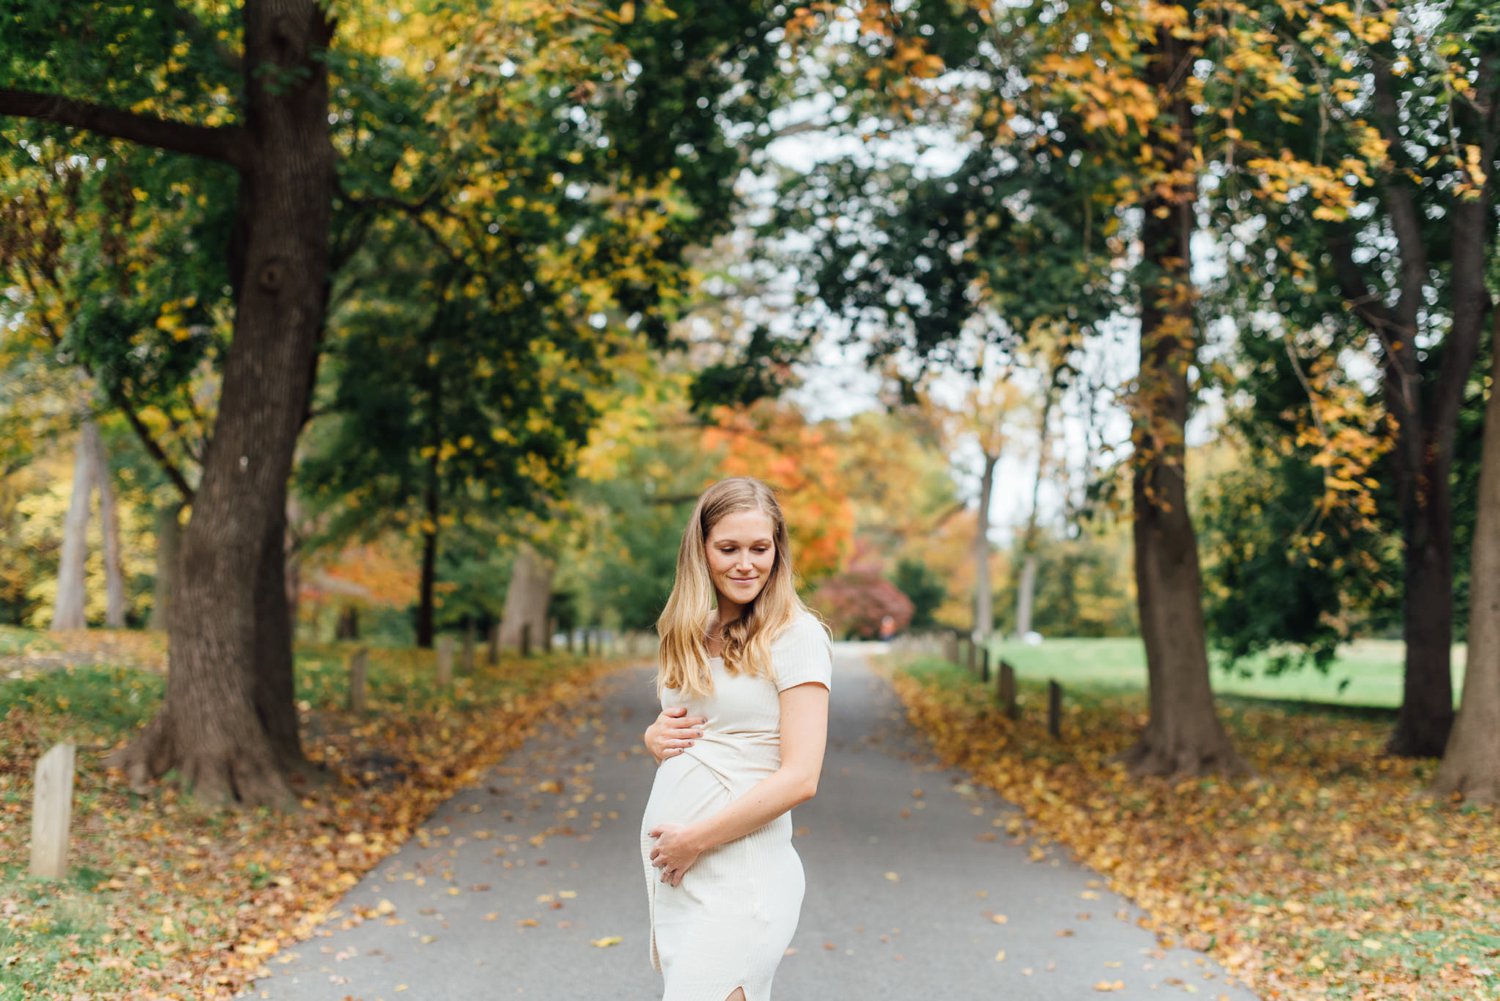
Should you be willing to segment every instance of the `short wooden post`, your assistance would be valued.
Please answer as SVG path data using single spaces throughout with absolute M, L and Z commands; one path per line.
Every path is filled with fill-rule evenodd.
M 488 662 L 490 666 L 498 666 L 500 662 L 501 623 L 497 621 L 492 624 L 488 634 Z
M 976 671 L 978 655 L 978 646 L 971 635 L 969 642 L 967 661 L 968 670 L 972 674 Z
M 552 650 L 553 636 L 556 629 L 556 624 L 555 619 L 549 618 L 546 622 L 544 633 L 541 642 L 541 649 L 544 654 L 550 654 Z
M 982 650 L 981 663 L 981 680 L 983 684 L 988 684 L 990 680 L 991 670 L 991 651 L 986 645 Z
M 531 656 L 531 622 L 524 622 L 521 627 L 520 650 L 521 655 L 524 659 Z
M 368 649 L 361 647 L 350 654 L 349 665 L 350 670 L 348 706 L 351 712 L 357 714 L 363 714 L 367 707 L 366 686 L 368 659 Z
M 471 675 L 475 672 L 476 664 L 476 629 L 472 620 L 467 620 L 463 637 L 461 670 L 467 675 Z
M 1054 680 L 1048 680 L 1048 731 L 1053 738 L 1060 739 L 1060 726 L 1062 691 L 1061 686 Z
M 1017 719 L 1018 713 L 1016 694 L 1016 677 L 1014 667 L 1002 658 L 999 667 L 999 698 L 1005 714 L 1011 720 Z
M 66 876 L 76 746 L 67 742 L 55 746 L 39 759 L 35 768 L 30 872 L 37 877 L 61 879 Z
M 576 628 L 570 626 L 565 633 L 565 644 L 567 652 L 571 654 L 575 652 L 576 636 Z
M 444 635 L 437 638 L 437 681 L 439 686 L 445 688 L 451 686 L 453 677 L 454 641 L 451 636 Z

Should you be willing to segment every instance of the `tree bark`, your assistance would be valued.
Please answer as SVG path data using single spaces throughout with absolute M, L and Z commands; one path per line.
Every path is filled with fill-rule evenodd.
M 149 625 L 151 630 L 165 630 L 167 626 L 167 617 L 173 594 L 181 543 L 181 517 L 183 506 L 181 502 L 174 502 L 156 509 L 157 557 L 153 604 Z
M 267 527 L 256 576 L 254 598 L 255 653 L 253 665 L 255 710 L 282 769 L 294 769 L 303 762 L 296 705 L 291 606 L 287 593 L 285 568 L 288 554 L 284 501 L 277 509 L 283 515 Z
M 284 772 L 296 723 L 290 685 L 290 640 L 282 573 L 286 486 L 296 439 L 303 421 L 326 296 L 330 201 L 335 156 L 329 139 L 326 47 L 334 28 L 316 0 L 266 0 L 243 7 L 246 76 L 245 151 L 241 160 L 237 246 L 232 252 L 237 303 L 233 337 L 224 365 L 219 411 L 180 556 L 180 586 L 169 610 L 170 658 L 166 697 L 160 712 L 131 744 L 111 757 L 136 786 L 174 767 L 188 787 L 206 801 L 285 806 L 296 804 Z
M 993 631 L 993 596 L 989 565 L 990 547 L 988 536 L 990 506 L 993 494 L 994 474 L 999 458 L 998 454 L 984 454 L 981 479 L 976 538 L 974 544 L 973 554 L 976 570 L 974 605 L 974 641 L 982 645 L 988 642 Z
M 522 646 L 522 632 L 529 624 L 529 634 L 532 650 L 542 649 L 548 628 L 548 618 L 554 567 L 528 544 L 522 542 L 513 565 L 501 620 L 500 639 L 501 647 L 518 651 Z
M 1020 546 L 1022 567 L 1017 590 L 1016 617 L 1014 635 L 1022 638 L 1032 631 L 1032 624 L 1038 563 L 1036 554 L 1039 535 L 1039 499 L 1041 486 L 1045 478 L 1050 456 L 1050 416 L 1054 405 L 1058 366 L 1056 361 L 1045 392 L 1039 424 L 1037 475 L 1033 481 L 1028 515 Z
M 113 492 L 107 453 L 97 423 L 91 420 L 85 423 L 84 432 L 89 448 L 92 467 L 92 478 L 99 492 L 99 510 L 103 547 L 106 587 L 106 626 L 110 628 L 125 628 L 126 599 L 120 536 L 119 516 Z
M 1471 556 L 1470 605 L 1467 639 L 1468 651 L 1461 706 L 1431 790 L 1435 795 L 1449 796 L 1457 792 L 1470 802 L 1500 804 L 1500 311 L 1496 312 L 1492 345 L 1492 375 L 1489 399 L 1486 405 L 1477 516 Z
M 1195 55 L 1188 42 L 1162 30 L 1147 51 L 1146 79 L 1167 102 L 1162 171 L 1171 181 L 1157 185 L 1143 203 L 1142 241 L 1145 273 L 1141 282 L 1140 370 L 1133 405 L 1133 530 L 1139 614 L 1148 667 L 1149 721 L 1138 742 L 1121 756 L 1135 773 L 1157 775 L 1247 772 L 1216 714 L 1207 659 L 1200 564 L 1187 501 L 1184 431 L 1189 409 L 1188 371 L 1195 358 L 1197 341 L 1191 273 L 1191 247 L 1196 189 L 1191 155 L 1193 111 L 1181 87 Z
M 435 638 L 435 582 L 438 547 L 438 492 L 434 467 L 427 491 L 426 504 L 429 527 L 422 532 L 423 544 L 417 623 L 417 646 L 423 649 L 431 649 Z M 435 468 L 436 460 L 435 456 L 432 461 Z
M 87 418 L 76 442 L 74 472 L 69 509 L 65 517 L 56 595 L 50 629 L 55 630 L 80 629 L 86 627 L 86 581 L 87 533 L 90 516 L 93 465 L 87 430 L 94 422 Z

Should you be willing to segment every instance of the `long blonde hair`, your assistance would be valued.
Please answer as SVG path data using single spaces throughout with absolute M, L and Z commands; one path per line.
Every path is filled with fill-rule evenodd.
M 690 696 L 707 697 L 713 690 L 706 640 L 716 620 L 718 596 L 708 569 L 707 539 L 714 526 L 725 516 L 748 510 L 760 510 L 772 521 L 775 552 L 771 572 L 762 590 L 737 619 L 723 627 L 721 633 L 724 666 L 729 673 L 771 678 L 770 644 L 806 609 L 795 590 L 793 564 L 785 518 L 770 487 L 755 478 L 737 477 L 719 481 L 703 492 L 685 529 L 679 549 L 674 587 L 657 624 L 660 641 L 657 680 L 658 693 L 670 687 Z

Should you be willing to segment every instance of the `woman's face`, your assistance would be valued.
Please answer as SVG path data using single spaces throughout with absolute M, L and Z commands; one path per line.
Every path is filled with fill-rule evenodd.
M 720 598 L 721 610 L 738 609 L 754 600 L 762 591 L 775 563 L 774 527 L 770 516 L 758 509 L 750 509 L 726 515 L 711 528 L 706 543 L 709 572 Z

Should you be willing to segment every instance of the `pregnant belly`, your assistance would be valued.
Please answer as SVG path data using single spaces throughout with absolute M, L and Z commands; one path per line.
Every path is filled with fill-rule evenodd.
M 658 767 L 643 819 L 643 835 L 658 824 L 669 823 L 688 824 L 716 812 L 734 799 L 733 794 L 710 768 L 688 755 L 677 755 Z

